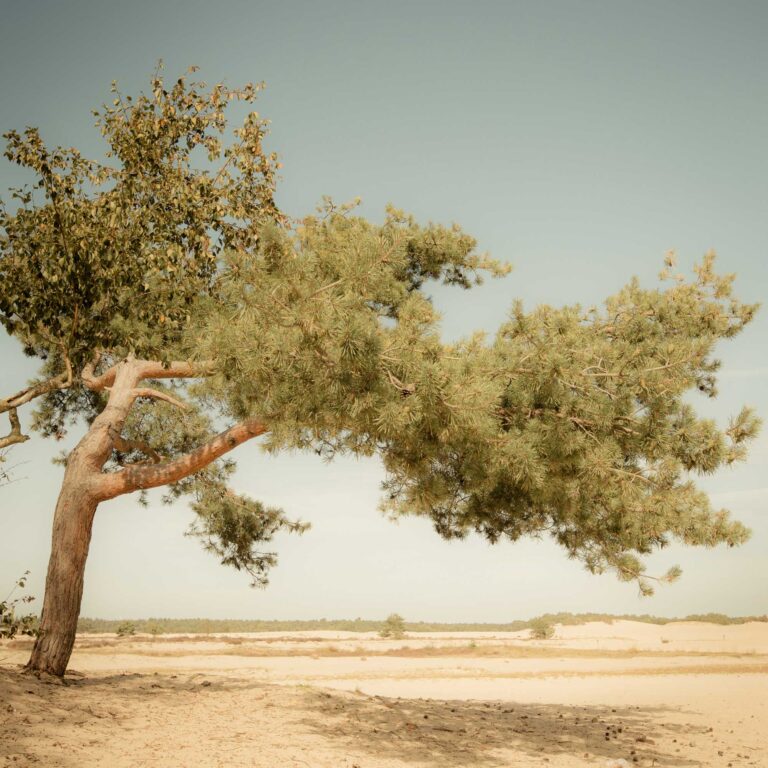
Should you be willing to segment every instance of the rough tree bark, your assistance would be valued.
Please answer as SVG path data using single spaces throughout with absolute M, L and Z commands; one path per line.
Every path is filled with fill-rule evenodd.
M 202 375 L 200 367 L 178 362 L 164 367 L 158 362 L 129 359 L 114 366 L 98 377 L 88 368 L 82 372 L 83 383 L 91 389 L 110 392 L 107 405 L 69 456 L 54 518 L 51 549 L 39 633 L 26 669 L 61 676 L 65 673 L 73 649 L 83 593 L 84 575 L 94 517 L 100 502 L 131 492 L 175 482 L 198 471 L 238 445 L 267 431 L 266 427 L 254 419 L 237 424 L 188 454 L 167 462 L 150 465 L 134 465 L 113 473 L 104 473 L 103 468 L 118 443 L 122 441 L 121 432 L 136 397 L 154 397 L 184 406 L 165 393 L 136 385 L 145 379 L 195 377 Z
M 51 552 L 49 561 L 39 635 L 35 643 L 31 657 L 27 665 L 27 669 L 59 676 L 64 674 L 73 649 L 82 596 L 86 561 L 97 502 L 84 479 L 83 469 L 80 461 L 74 462 L 70 459 L 56 507 L 53 526 Z

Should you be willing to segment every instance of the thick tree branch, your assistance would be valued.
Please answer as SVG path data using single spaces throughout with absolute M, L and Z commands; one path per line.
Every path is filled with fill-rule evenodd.
M 64 354 L 64 359 L 66 370 L 61 374 L 57 376 L 30 386 L 0 401 L 0 413 L 14 410 L 18 407 L 38 397 L 54 390 L 65 389 L 71 386 L 73 379 L 71 363 L 68 357 Z
M 128 360 L 136 372 L 137 381 L 149 379 L 194 378 L 208 376 L 213 365 L 209 362 L 195 363 L 177 361 L 165 364 L 159 361 L 137 360 Z M 95 375 L 95 367 L 99 361 L 95 361 L 85 366 L 81 374 L 83 382 L 87 388 L 93 391 L 102 391 L 111 387 L 114 383 L 119 367 L 123 362 L 117 363 L 99 375 Z
M 11 432 L 7 435 L 0 438 L 0 450 L 11 445 L 26 442 L 30 438 L 21 432 L 20 422 L 15 408 L 11 408 L 8 412 L 11 426 Z
M 93 357 L 92 361 L 86 364 L 81 372 L 81 379 L 86 387 L 94 391 L 98 391 L 113 384 L 117 370 L 115 366 L 110 367 L 107 372 L 97 377 L 95 374 L 95 367 L 99 364 L 101 357 L 101 353 L 96 352 Z
M 100 501 L 110 499 L 124 494 L 165 485 L 178 481 L 195 473 L 244 442 L 267 432 L 269 428 L 256 419 L 251 419 L 237 424 L 216 436 L 198 448 L 176 459 L 157 465 L 128 467 L 116 473 L 102 475 L 96 486 L 95 492 Z
M 195 363 L 180 361 L 175 361 L 167 364 L 157 361 L 138 360 L 138 364 L 141 380 L 152 379 L 197 378 L 210 375 L 213 365 L 212 361 L 206 361 Z

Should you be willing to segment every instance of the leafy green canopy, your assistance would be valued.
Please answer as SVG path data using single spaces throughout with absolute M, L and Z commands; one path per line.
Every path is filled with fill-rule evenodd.
M 475 251 L 477 243 L 457 227 L 423 226 L 394 208 L 377 225 L 328 202 L 318 214 L 293 223 L 276 210 L 273 200 L 275 157 L 262 151 L 265 122 L 251 114 L 226 150 L 221 142 L 226 104 L 233 98 L 253 99 L 255 87 L 237 91 L 179 80 L 170 90 L 156 76 L 151 95 L 116 100 L 98 114 L 113 165 L 83 161 L 75 150 L 46 150 L 35 130 L 9 135 L 8 157 L 37 173 L 36 190 L 14 192 L 21 206 L 0 218 L 0 318 L 30 353 L 45 359 L 44 376 L 60 376 L 68 360 L 75 370 L 72 383 L 45 392 L 34 426 L 48 434 L 60 434 L 68 417 L 93 418 L 107 401 L 81 385 L 82 367 L 98 353 L 104 367 L 130 354 L 164 361 L 179 358 L 198 362 L 205 373 L 195 382 L 171 380 L 166 389 L 190 404 L 185 413 L 160 400 L 138 400 L 106 471 L 140 461 L 182 456 L 210 435 L 221 420 L 255 418 L 268 427 L 267 449 L 311 449 L 329 457 L 341 452 L 382 456 L 388 474 L 384 505 L 391 513 L 426 515 L 445 538 L 477 531 L 492 541 L 548 534 L 595 573 L 608 569 L 652 591 L 640 558 L 674 539 L 699 545 L 742 543 L 748 531 L 711 506 L 692 478 L 740 460 L 759 423 L 746 408 L 724 429 L 698 416 L 684 398 L 691 389 L 715 396 L 715 343 L 739 332 L 757 309 L 734 298 L 731 276 L 718 276 L 708 254 L 689 283 L 680 277 L 655 290 L 633 282 L 599 309 L 541 307 L 526 313 L 518 303 L 493 340 L 478 334 L 453 345 L 440 341 L 439 319 L 424 289 L 434 280 L 468 289 L 486 273 L 501 277 L 508 268 Z M 302 529 L 281 514 L 226 489 L 232 462 L 219 462 L 169 487 L 168 500 L 190 492 L 199 521 L 194 529 L 225 562 L 248 569 L 261 582 L 275 556 L 255 550 L 279 528 Z M 196 166 L 196 146 L 223 163 L 216 172 Z
M 32 171 L 37 180 L 32 187 L 11 191 L 19 205 L 13 214 L 0 207 L 0 248 L 3 255 L 0 313 L 4 326 L 35 354 L 60 354 L 63 348 L 75 366 L 89 361 L 94 349 L 161 360 L 174 351 L 179 331 L 187 325 L 197 297 L 214 293 L 218 257 L 224 248 L 244 253 L 255 247 L 261 222 L 281 219 L 273 200 L 276 159 L 261 148 L 267 123 L 252 112 L 234 133 L 236 143 L 224 149 L 225 109 L 231 100 L 253 101 L 260 87 L 250 85 L 235 91 L 218 84 L 205 92 L 205 84 L 180 79 L 170 88 L 156 75 L 149 95 L 123 97 L 113 82 L 113 103 L 94 114 L 108 146 L 105 162 L 86 160 L 77 149 L 46 148 L 36 127 L 7 133 L 6 158 Z M 219 165 L 216 171 L 195 167 L 200 158 Z

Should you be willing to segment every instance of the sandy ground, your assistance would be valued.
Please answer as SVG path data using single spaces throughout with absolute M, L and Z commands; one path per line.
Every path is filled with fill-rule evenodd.
M 80 637 L 65 683 L 19 674 L 18 666 L 29 652 L 19 641 L 0 645 L 0 766 L 129 767 L 139 766 L 186 767 L 439 768 L 443 766 L 558 766 L 670 766 L 768 766 L 768 622 L 727 627 L 687 622 L 662 626 L 619 622 L 559 628 L 553 641 L 531 642 L 524 633 L 430 633 L 393 641 L 352 633 L 284 633 L 195 637 Z

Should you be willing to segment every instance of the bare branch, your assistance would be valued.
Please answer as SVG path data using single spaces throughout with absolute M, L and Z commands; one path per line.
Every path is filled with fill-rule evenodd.
M 323 286 L 312 293 L 305 298 L 308 300 L 312 299 L 320 294 L 340 284 L 344 281 L 341 278 L 328 284 Z
M 0 438 L 0 450 L 11 445 L 26 442 L 30 438 L 22 433 L 20 423 L 16 409 L 17 408 L 12 408 L 8 411 L 11 430 L 9 434 Z
M 183 410 L 187 409 L 187 404 L 182 401 L 175 398 L 169 394 L 152 388 L 135 388 L 132 393 L 137 398 L 148 398 L 160 400 L 167 402 Z
M 256 419 L 251 419 L 237 424 L 216 436 L 198 448 L 176 459 L 152 466 L 132 466 L 112 474 L 103 474 L 96 485 L 96 496 L 102 501 L 135 491 L 157 487 L 176 482 L 197 472 L 244 442 L 267 432 L 269 428 Z
M 405 396 L 413 394 L 416 389 L 416 385 L 412 383 L 405 384 L 398 378 L 387 368 L 384 368 L 391 384 L 400 391 Z
M 650 485 L 654 486 L 658 485 L 654 479 L 647 476 L 638 471 L 630 471 L 615 467 L 608 467 L 609 470 L 617 474 L 621 474 L 631 478 L 640 480 Z
M 118 451 L 124 453 L 135 451 L 141 452 L 155 463 L 162 462 L 162 456 L 144 441 L 132 440 L 128 440 L 124 438 L 115 430 L 111 428 L 110 432 L 114 447 Z
M 592 377 L 621 377 L 622 371 L 616 372 L 608 371 L 601 366 L 589 366 L 580 372 L 582 375 Z M 683 365 L 691 361 L 692 356 L 687 356 L 679 360 L 673 361 L 668 361 L 664 364 L 640 370 L 638 373 L 642 375 L 645 374 L 669 369 L 679 365 Z
M 14 410 L 18 407 L 42 395 L 55 390 L 65 389 L 72 385 L 73 377 L 71 363 L 66 353 L 64 359 L 66 370 L 61 374 L 57 376 L 30 386 L 5 399 L 0 400 L 0 413 Z

